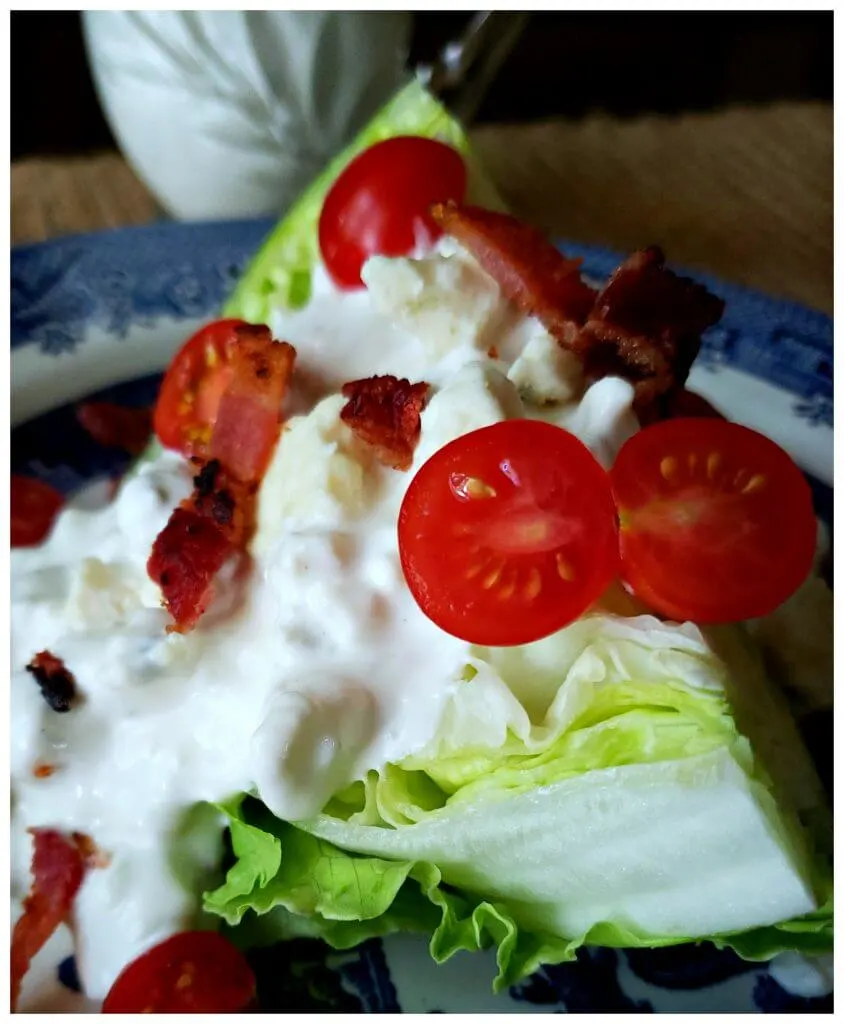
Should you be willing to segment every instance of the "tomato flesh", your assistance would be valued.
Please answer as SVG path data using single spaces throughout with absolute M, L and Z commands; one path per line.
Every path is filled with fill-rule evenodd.
M 813 561 L 817 530 L 810 488 L 801 471 L 780 447 L 759 433 L 726 420 L 689 418 L 666 421 L 640 431 L 623 445 L 612 468 L 611 479 L 620 519 L 620 550 L 623 578 L 640 599 L 669 618 L 705 623 L 738 621 L 764 615 L 778 607 L 807 577 Z
M 226 939 L 214 932 L 193 931 L 176 934 L 145 953 L 125 968 L 114 983 L 103 1004 L 102 1013 L 235 1012 L 246 1009 L 255 997 L 255 978 L 243 955 Z
M 442 233 L 429 214 L 430 207 L 435 203 L 450 200 L 462 201 L 466 188 L 466 167 L 460 154 L 450 146 L 432 139 L 403 135 L 376 143 L 353 159 L 336 180 L 325 199 L 319 222 L 319 245 L 326 269 L 338 288 L 353 289 L 362 287 L 361 268 L 370 255 L 404 256 L 421 245 L 431 245 Z
M 555 632 L 579 616 L 600 597 L 617 573 L 617 522 L 608 477 L 589 450 L 571 433 L 552 425 L 534 420 L 509 420 L 463 435 L 438 451 L 418 470 L 406 493 L 399 515 L 398 533 L 401 562 L 409 588 L 423 612 L 443 630 L 469 642 L 491 646 L 508 646 L 530 642 Z
M 10 539 L 12 547 L 34 546 L 42 541 L 48 534 L 58 513 L 64 502 L 64 497 L 60 492 L 48 484 L 35 478 L 12 474 L 10 493 Z
M 228 361 L 237 337 L 236 328 L 246 326 L 244 320 L 226 319 L 207 324 L 188 339 L 173 359 L 163 379 L 153 417 L 153 428 L 162 445 L 181 452 L 187 456 L 206 454 L 221 400 L 230 380 Z

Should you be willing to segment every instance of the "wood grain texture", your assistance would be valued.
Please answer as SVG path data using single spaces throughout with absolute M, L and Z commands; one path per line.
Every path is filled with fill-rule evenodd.
M 478 153 L 513 210 L 552 235 L 628 250 L 654 242 L 664 246 L 670 260 L 830 312 L 833 306 L 833 119 L 830 105 L 810 103 L 735 108 L 713 113 L 623 120 L 598 115 L 581 120 L 478 127 L 472 134 Z M 11 179 L 11 243 L 33 242 L 70 233 L 147 223 L 162 216 L 156 201 L 118 153 L 102 153 L 80 158 L 27 160 L 13 165 Z
M 109 152 L 80 157 L 55 159 L 40 158 L 23 160 L 11 166 L 11 240 L 13 245 L 40 241 L 64 235 L 148 223 L 160 217 L 161 212 L 154 198 L 119 154 Z
M 833 108 L 822 104 L 786 104 L 762 108 L 739 108 L 713 114 L 685 115 L 679 118 L 646 117 L 625 121 L 597 116 L 578 122 L 555 122 L 479 128 L 472 136 L 478 151 L 512 209 L 553 236 L 615 247 L 627 251 L 652 243 L 661 244 L 673 262 L 714 272 L 725 278 L 831 312 L 833 303 Z

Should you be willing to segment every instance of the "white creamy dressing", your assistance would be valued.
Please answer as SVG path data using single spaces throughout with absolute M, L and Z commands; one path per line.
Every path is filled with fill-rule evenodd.
M 107 868 L 89 871 L 76 905 L 77 955 L 88 995 L 102 997 L 123 967 L 156 941 L 196 920 L 201 890 L 213 881 L 221 846 L 220 817 L 195 806 L 253 789 L 278 816 L 293 821 L 318 812 L 333 792 L 367 772 L 420 750 L 434 735 L 444 705 L 473 654 L 469 645 L 442 632 L 421 613 L 403 582 L 396 541 L 396 512 L 412 475 L 383 468 L 339 420 L 342 382 L 383 372 L 432 384 L 413 469 L 455 436 L 511 416 L 547 418 L 577 433 L 606 466 L 635 427 L 629 383 L 608 378 L 583 393 L 579 367 L 566 360 L 538 323 L 515 312 L 489 277 L 454 245 L 443 245 L 421 261 L 373 259 L 364 270 L 368 291 L 339 293 L 318 273 L 313 299 L 302 312 L 277 315 L 273 333 L 298 349 L 291 413 L 261 489 L 252 573 L 246 581 L 230 578 L 196 630 L 185 636 L 165 633 L 168 618 L 145 568 L 152 542 L 191 485 L 187 463 L 165 452 L 123 483 L 113 503 L 95 511 L 67 509 L 44 546 L 12 551 L 12 852 L 14 896 L 20 898 L 29 887 L 30 827 L 49 826 L 88 833 L 112 860 Z M 50 710 L 25 665 L 44 648 L 61 657 L 79 684 L 80 704 L 65 715 Z M 39 762 L 56 767 L 48 778 L 33 776 Z M 171 857 L 178 837 L 180 861 L 175 871 Z
M 287 424 L 260 493 L 253 571 L 246 582 L 230 578 L 196 630 L 185 636 L 166 633 L 167 616 L 145 568 L 152 542 L 173 509 L 192 489 L 187 463 L 165 452 L 124 483 L 113 502 L 97 510 L 67 509 L 44 546 L 12 552 L 12 705 L 13 883 L 18 899 L 29 887 L 30 842 L 26 827 L 49 826 L 89 833 L 112 860 L 107 868 L 89 871 L 75 907 L 79 961 L 88 994 L 102 997 L 122 967 L 150 945 L 192 920 L 220 855 L 220 823 L 213 811 L 188 813 L 200 801 L 218 801 L 252 788 L 278 816 L 294 820 L 318 812 L 333 792 L 367 772 L 418 750 L 433 736 L 444 704 L 469 660 L 469 645 L 442 632 L 421 613 L 403 581 L 396 541 L 396 513 L 412 474 L 381 467 L 338 419 L 344 400 L 335 392 L 348 380 L 386 372 L 433 385 L 414 468 L 450 439 L 510 416 L 540 415 L 566 424 L 607 461 L 633 428 L 630 385 L 615 379 L 594 386 L 583 399 L 579 367 L 560 359 L 540 324 L 513 311 L 493 281 L 459 250 L 443 246 L 424 260 L 373 260 L 366 273 L 369 291 L 339 293 L 318 273 L 313 301 L 301 312 L 277 315 L 274 334 L 296 345 L 298 356 Z M 62 658 L 76 679 L 81 700 L 67 715 L 51 711 L 24 665 L 45 648 Z M 186 864 L 181 840 L 178 878 L 170 861 L 175 840 L 189 823 L 197 837 L 195 861 Z M 541 410 L 522 401 L 519 388 L 531 402 L 552 399 L 559 404 Z M 34 777 L 38 764 L 54 767 L 50 777 Z

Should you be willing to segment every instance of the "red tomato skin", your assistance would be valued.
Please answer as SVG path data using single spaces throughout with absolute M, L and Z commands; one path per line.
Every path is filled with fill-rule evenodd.
M 617 520 L 607 475 L 588 449 L 573 435 L 555 426 L 535 420 L 509 420 L 461 436 L 435 453 L 416 473 L 401 504 L 398 525 L 400 559 L 407 583 L 422 611 L 441 629 L 465 641 L 486 646 L 513 646 L 542 639 L 576 619 L 603 594 L 618 572 Z M 454 480 L 482 481 L 492 495 L 468 502 L 455 494 Z
M 466 190 L 467 174 L 464 160 L 454 148 L 436 140 L 414 136 L 399 136 L 377 143 L 356 156 L 335 181 L 323 203 L 318 231 L 321 254 L 328 273 L 338 287 L 349 290 L 362 287 L 361 268 L 370 255 L 405 256 L 422 244 L 432 244 L 442 233 L 428 212 L 433 204 L 451 199 L 462 201 Z
M 12 547 L 35 546 L 45 539 L 52 527 L 56 517 L 64 502 L 64 496 L 49 484 L 35 478 L 12 473 L 10 492 L 10 541 Z
M 204 325 L 183 344 L 171 361 L 162 382 L 153 415 L 153 430 L 163 446 L 181 452 L 187 456 L 204 454 L 219 403 L 227 383 L 225 368 L 230 350 L 236 341 L 235 328 L 247 325 L 238 319 L 224 319 Z M 208 352 L 213 352 L 213 367 L 208 366 Z
M 248 1008 L 255 998 L 255 978 L 242 953 L 218 933 L 205 931 L 190 931 L 176 934 L 146 952 L 126 967 L 115 981 L 102 1006 L 102 1013 L 237 1012 Z
M 619 537 L 622 577 L 638 597 L 656 611 L 672 620 L 711 624 L 741 621 L 766 615 L 783 603 L 808 577 L 814 558 L 817 530 L 811 491 L 805 477 L 788 455 L 772 441 L 753 430 L 720 418 L 686 418 L 664 421 L 640 431 L 623 446 L 610 473 L 621 522 Z

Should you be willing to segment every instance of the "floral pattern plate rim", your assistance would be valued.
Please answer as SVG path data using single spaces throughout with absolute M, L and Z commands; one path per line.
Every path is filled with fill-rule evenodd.
M 72 404 L 82 396 L 102 392 L 132 405 L 153 400 L 159 373 L 180 341 L 198 324 L 214 315 L 272 225 L 269 219 L 220 223 L 164 224 L 61 239 L 11 250 L 12 468 L 47 479 L 66 493 L 123 468 L 120 457 L 94 446 L 75 423 Z M 703 945 L 639 951 L 584 950 L 576 962 L 547 968 L 500 996 L 491 995 L 492 963 L 487 955 L 461 955 L 442 967 L 434 966 L 420 937 L 401 936 L 368 942 L 342 955 L 308 939 L 287 945 L 284 956 L 256 956 L 262 1005 L 267 1009 L 362 1012 L 783 1012 L 830 1012 L 832 995 L 806 999 L 790 995 L 767 967 L 743 962 L 730 952 Z M 823 314 L 694 273 L 728 303 L 723 322 L 707 334 L 690 383 L 732 418 L 769 434 L 792 453 L 810 477 L 821 517 L 831 518 L 833 467 L 833 321 Z M 79 1012 L 97 1009 L 80 995 L 68 935 L 60 932 L 46 946 L 25 985 L 22 1010 Z M 588 277 L 603 279 L 620 262 L 617 253 L 565 242 L 565 253 L 582 257 Z

